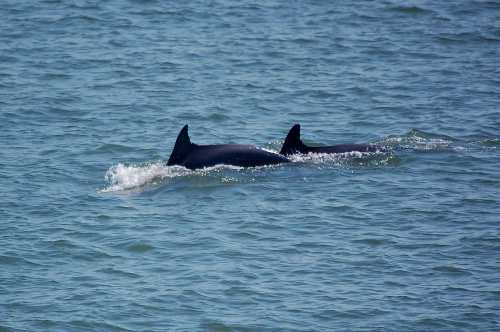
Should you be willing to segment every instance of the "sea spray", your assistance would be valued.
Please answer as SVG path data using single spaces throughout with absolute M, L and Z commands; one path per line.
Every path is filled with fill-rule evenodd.
M 167 178 L 171 178 L 185 175 L 193 172 L 181 166 L 167 166 L 162 162 L 156 162 L 142 165 L 125 165 L 120 163 L 109 168 L 105 175 L 105 179 L 109 183 L 108 187 L 102 190 L 104 192 L 109 192 L 125 190 L 140 187 L 149 184 L 153 184 Z

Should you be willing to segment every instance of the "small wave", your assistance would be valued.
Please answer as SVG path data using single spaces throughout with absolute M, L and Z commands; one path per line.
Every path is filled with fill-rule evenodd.
M 35 265 L 39 265 L 39 264 L 28 260 L 25 258 L 14 256 L 0 255 L 0 266 L 5 265 L 13 265 L 22 264 Z
M 392 11 L 407 14 L 413 15 L 422 14 L 429 14 L 434 12 L 431 10 L 416 6 L 408 6 L 402 5 L 400 6 L 395 6 L 389 7 L 389 10 Z
M 395 150 L 412 150 L 420 152 L 440 152 L 444 151 L 459 152 L 470 150 L 487 150 L 496 149 L 500 144 L 500 139 L 496 138 L 483 138 L 475 136 L 456 138 L 446 135 L 430 133 L 416 129 L 411 129 L 409 132 L 403 135 L 391 135 L 375 143 Z
M 3 265 L 12 265 L 22 261 L 24 260 L 21 258 L 12 256 L 0 255 L 0 264 Z
M 354 240 L 352 242 L 360 244 L 363 244 L 374 247 L 379 246 L 380 246 L 392 243 L 392 241 L 386 239 L 378 238 L 364 238 L 360 239 Z
M 470 42 L 477 43 L 496 43 L 500 41 L 498 37 L 493 34 L 489 34 L 485 32 L 477 31 L 461 31 L 463 32 L 449 33 L 441 33 L 434 35 L 434 37 L 438 43 L 445 44 L 459 44 L 472 43 Z
M 98 272 L 111 275 L 125 277 L 134 279 L 139 277 L 141 276 L 137 274 L 132 272 L 122 270 L 117 268 L 111 267 L 107 267 L 96 271 Z
M 87 15 L 74 15 L 70 16 L 66 16 L 60 17 L 55 19 L 54 22 L 59 23 L 71 23 L 78 22 L 89 23 L 93 23 L 102 21 L 101 19 L 95 16 Z
M 231 118 L 227 115 L 223 113 L 219 112 L 215 112 L 213 113 L 212 113 L 206 117 L 208 120 L 216 122 L 224 121 L 229 119 Z
M 491 138 L 493 139 L 488 139 L 480 140 L 478 143 L 485 146 L 490 147 L 495 147 L 500 146 L 500 139 L 496 138 Z
M 103 144 L 99 146 L 93 151 L 100 153 L 116 152 L 120 152 L 122 153 L 134 151 L 132 147 L 124 145 L 118 144 Z
M 390 136 L 383 140 L 381 144 L 398 148 L 420 150 L 438 150 L 447 149 L 458 140 L 449 136 L 429 133 L 415 129 L 411 129 L 407 134 L 400 136 Z
M 134 243 L 136 244 L 129 245 L 127 248 L 128 251 L 136 253 L 143 253 L 154 249 L 154 247 L 148 244 L 144 243 Z
M 458 266 L 448 265 L 441 265 L 443 266 L 439 266 L 433 267 L 433 270 L 439 272 L 450 274 L 470 274 L 470 272 L 469 272 L 463 268 Z

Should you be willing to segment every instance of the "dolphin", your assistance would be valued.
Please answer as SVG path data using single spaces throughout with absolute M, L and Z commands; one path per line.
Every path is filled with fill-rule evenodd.
M 310 153 L 326 153 L 330 154 L 337 153 L 343 153 L 356 151 L 361 152 L 370 152 L 383 151 L 382 148 L 375 145 L 365 144 L 347 144 L 328 146 L 308 146 L 303 143 L 300 138 L 300 124 L 295 124 L 290 130 L 287 136 L 280 152 L 281 155 L 287 156 L 299 153 L 305 154 Z
M 199 145 L 192 143 L 188 134 L 188 125 L 185 125 L 179 133 L 172 152 L 166 166 L 178 165 L 183 166 L 189 169 L 197 169 L 221 164 L 245 167 L 251 167 L 284 163 L 291 162 L 288 158 L 276 153 L 269 152 L 252 145 L 230 144 L 208 145 Z

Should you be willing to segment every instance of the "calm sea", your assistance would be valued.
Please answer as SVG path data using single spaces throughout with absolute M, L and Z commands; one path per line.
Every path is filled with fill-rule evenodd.
M 35 1 L 1 0 L 0 16 L 0 331 L 402 331 L 500 331 L 500 3 L 496 1 L 219 1 L 82 1 Z M 250 169 L 219 167 L 195 171 L 165 166 L 180 128 L 189 123 L 192 141 L 199 144 L 244 143 L 278 151 L 289 128 L 299 122 L 307 144 L 377 143 L 388 148 L 388 153 L 295 156 L 292 164 Z

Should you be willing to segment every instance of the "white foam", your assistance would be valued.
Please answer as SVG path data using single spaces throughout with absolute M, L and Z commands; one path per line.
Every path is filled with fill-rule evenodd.
M 193 175 L 204 176 L 212 173 L 216 173 L 222 170 L 240 170 L 244 169 L 243 167 L 228 165 L 216 165 L 211 167 L 207 167 L 193 171 L 181 166 L 166 166 L 164 162 L 157 162 L 141 165 L 125 165 L 120 163 L 109 168 L 105 175 L 105 180 L 110 184 L 100 192 L 111 192 L 128 190 L 142 187 L 151 184 L 157 184 L 166 179 L 171 178 Z
M 185 175 L 193 172 L 181 166 L 167 166 L 162 162 L 153 163 L 144 165 L 125 165 L 120 163 L 109 168 L 105 175 L 105 179 L 109 183 L 108 187 L 102 190 L 102 192 L 109 192 L 126 190 L 135 188 L 160 181 L 166 178 L 171 178 Z
M 374 153 L 367 152 L 351 151 L 352 152 L 338 153 L 315 153 L 309 152 L 311 153 L 303 154 L 299 153 L 288 156 L 292 162 L 311 162 L 315 163 L 334 162 L 348 158 L 357 158 L 369 155 Z

